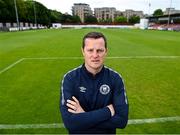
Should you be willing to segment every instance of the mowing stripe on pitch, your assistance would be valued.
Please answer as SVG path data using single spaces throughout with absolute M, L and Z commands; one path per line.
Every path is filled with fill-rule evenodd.
M 26 58 L 22 58 L 15 62 L 11 64 L 7 67 L 0 71 L 0 75 L 1 74 L 6 71 L 10 69 L 21 62 L 25 60 L 76 60 L 83 59 L 83 57 L 28 57 Z M 107 57 L 107 59 L 171 59 L 180 58 L 180 56 L 116 56 L 112 57 Z
M 22 58 L 13 63 L 8 66 L 2 70 L 0 71 L 0 75 L 1 74 L 6 71 L 13 67 L 24 60 L 26 59 Z
M 64 128 L 64 127 L 63 123 L 53 123 L 51 124 L 13 124 L 15 125 L 9 124 L 0 124 L 0 129 L 35 129 L 40 128 L 38 129 L 42 128 L 40 129 L 45 128 Z M 158 118 L 142 119 L 133 119 L 128 121 L 128 125 L 140 124 L 155 123 L 169 122 L 180 121 L 180 116 L 175 116 L 177 117 L 166 117 Z

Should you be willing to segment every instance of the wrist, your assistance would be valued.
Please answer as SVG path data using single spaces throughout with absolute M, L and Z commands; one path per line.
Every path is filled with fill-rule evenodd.
M 109 105 L 107 106 L 111 114 L 111 117 L 114 116 L 115 112 L 114 113 L 114 109 L 112 105 Z
M 107 106 L 108 109 L 110 113 L 111 118 L 112 117 L 112 113 L 109 107 Z

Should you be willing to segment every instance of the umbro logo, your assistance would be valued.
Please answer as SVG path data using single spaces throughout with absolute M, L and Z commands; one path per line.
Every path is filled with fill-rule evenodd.
M 82 93 L 86 92 L 86 88 L 82 86 L 80 88 L 79 86 L 80 92 L 84 92 Z

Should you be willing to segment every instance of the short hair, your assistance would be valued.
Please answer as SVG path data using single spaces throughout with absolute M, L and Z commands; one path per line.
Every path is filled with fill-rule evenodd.
M 85 45 L 85 40 L 88 38 L 96 39 L 103 38 L 105 43 L 105 48 L 107 48 L 107 42 L 106 38 L 102 33 L 98 32 L 90 32 L 86 34 L 83 38 L 82 48 L 84 49 Z

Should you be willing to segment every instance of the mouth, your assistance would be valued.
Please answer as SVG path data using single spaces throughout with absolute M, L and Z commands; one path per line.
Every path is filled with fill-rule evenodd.
M 101 61 L 99 60 L 92 60 L 91 62 L 95 63 L 99 63 Z

